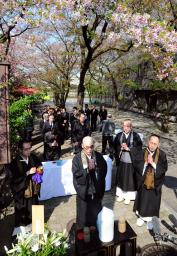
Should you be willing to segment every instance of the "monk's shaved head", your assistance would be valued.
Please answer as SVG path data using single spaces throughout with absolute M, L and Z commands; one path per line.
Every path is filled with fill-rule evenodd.
M 86 136 L 85 138 L 84 136 L 82 143 L 83 147 L 93 145 L 94 143 L 94 141 L 92 137 L 90 136 Z
M 159 136 L 158 136 L 154 134 L 152 134 L 149 138 L 148 143 L 148 147 L 150 151 L 154 151 L 159 147 L 160 143 L 160 141 Z
M 131 119 L 126 119 L 121 123 L 124 125 L 126 125 L 132 127 L 132 123 Z
M 124 132 L 127 134 L 132 130 L 132 123 L 131 119 L 125 119 L 123 122 L 122 127 Z

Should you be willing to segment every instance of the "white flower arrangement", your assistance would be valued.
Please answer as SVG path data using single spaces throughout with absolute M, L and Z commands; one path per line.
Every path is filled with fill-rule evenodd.
M 66 230 L 63 231 L 58 233 L 54 231 L 54 232 L 47 229 L 45 229 L 44 235 L 26 234 L 21 234 L 17 236 L 17 240 L 18 240 L 17 244 L 12 244 L 12 249 L 8 250 L 8 249 L 5 245 L 6 255 L 19 256 L 55 256 L 55 255 L 59 256 L 63 256 L 67 255 L 68 245 L 68 240 L 66 234 Z

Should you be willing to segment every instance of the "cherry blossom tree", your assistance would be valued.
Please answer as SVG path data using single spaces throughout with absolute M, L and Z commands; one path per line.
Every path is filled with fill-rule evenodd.
M 141 51 L 143 55 L 148 55 L 151 60 L 154 64 L 157 79 L 164 79 L 168 77 L 177 81 L 176 72 L 176 67 L 173 58 L 177 51 L 177 44 L 176 20 L 176 11 L 173 2 L 166 0 L 158 6 L 155 0 L 151 0 L 149 5 L 148 1 L 138 1 L 132 0 L 128 1 L 104 0 L 57 0 L 50 0 L 44 1 L 40 0 L 36 1 L 21 1 L 37 5 L 36 10 L 33 5 L 28 13 L 28 20 L 33 24 L 34 20 L 40 27 L 41 22 L 46 22 L 50 21 L 56 24 L 58 32 L 60 29 L 60 25 L 66 22 L 68 28 L 67 33 L 74 38 L 74 42 L 78 46 L 77 51 L 81 65 L 77 66 L 79 75 L 78 90 L 78 104 L 82 106 L 83 104 L 85 89 L 85 79 L 91 65 L 101 56 L 113 51 L 120 56 L 125 55 L 133 50 Z M 169 13 L 166 12 L 170 9 Z
M 9 49 L 12 39 L 19 36 L 29 29 L 33 27 L 34 23 L 34 21 L 32 25 L 32 20 L 34 20 L 31 10 L 31 8 L 35 7 L 37 1 L 33 1 L 25 0 L 27 1 L 20 0 L 14 1 L 16 0 L 11 0 L 7 1 L 3 0 L 0 3 L 0 42 L 1 56 L 0 54 L 1 59 L 5 59 L 9 51 Z
M 16 60 L 18 74 L 25 71 L 28 77 L 30 77 L 31 83 L 35 84 L 45 91 L 50 90 L 54 93 L 57 105 L 63 104 L 64 105 L 68 95 L 75 72 L 74 68 L 77 62 L 78 53 L 77 55 L 76 50 L 75 38 L 68 35 L 65 27 L 61 28 L 61 24 L 57 26 L 57 20 L 55 24 L 48 20 L 47 23 L 41 23 L 40 29 L 34 29 L 30 35 L 27 33 L 16 40 L 11 58 Z M 20 51 L 17 49 L 21 49 Z
M 176 40 L 177 36 L 176 32 L 169 23 L 169 20 L 161 20 L 155 16 L 146 13 L 138 12 L 129 5 L 125 3 L 121 4 L 120 1 L 100 1 L 90 0 L 76 1 L 72 0 L 66 1 L 48 1 L 49 6 L 52 6 L 51 11 L 50 18 L 63 20 L 64 19 L 70 20 L 71 33 L 77 36 L 79 47 L 80 45 L 80 74 L 78 88 L 78 102 L 81 106 L 83 103 L 85 88 L 85 78 L 91 63 L 95 61 L 99 56 L 113 50 L 120 53 L 124 54 L 134 48 L 138 50 L 141 48 L 142 52 L 149 54 L 154 61 L 158 79 L 162 79 L 170 73 L 175 70 L 172 59 L 177 50 L 177 44 Z
M 75 67 L 77 60 L 78 55 L 76 52 L 76 48 L 75 37 L 67 35 L 66 27 L 63 26 L 63 29 L 61 29 L 61 23 L 59 27 L 56 22 L 55 24 L 50 22 L 47 27 L 47 36 L 46 34 L 46 30 L 44 31 L 44 35 L 39 38 L 43 39 L 35 42 L 35 46 L 40 53 L 39 58 L 43 59 L 42 60 L 42 64 L 43 70 L 41 68 L 41 72 L 36 72 L 42 82 L 47 83 L 54 93 L 56 103 L 61 105 L 65 105 L 74 75 L 75 75 Z M 48 40 L 50 36 L 51 40 Z

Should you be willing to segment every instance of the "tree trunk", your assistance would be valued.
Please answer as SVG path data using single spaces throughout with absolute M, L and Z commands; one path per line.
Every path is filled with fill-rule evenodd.
M 166 107 L 167 105 L 166 112 L 165 110 L 162 116 L 161 125 L 161 130 L 166 133 L 170 132 L 169 131 L 169 111 L 170 113 L 169 105 L 169 101 L 168 92 L 166 92 L 166 95 L 164 96 L 166 103 Z
M 82 69 L 84 70 L 81 70 L 80 76 L 80 80 L 78 88 L 77 102 L 79 108 L 80 106 L 82 110 L 83 106 L 85 93 L 85 86 L 84 84 L 86 72 L 88 70 Z
M 117 88 L 117 84 L 115 79 L 111 73 L 111 79 L 113 87 L 115 101 L 118 102 L 119 92 L 118 94 Z
M 70 88 L 68 88 L 65 93 L 65 100 L 64 98 L 65 102 L 66 104 L 66 100 L 67 100 Z
M 114 76 L 111 71 L 109 67 L 107 65 L 106 67 L 110 75 L 112 83 L 113 89 L 114 94 L 115 102 L 118 103 L 118 99 L 120 92 L 119 94 L 117 90 L 117 86 L 116 79 L 115 80 Z
M 60 93 L 58 92 L 54 92 L 54 98 L 55 104 L 57 107 L 60 103 Z
M 77 102 L 78 108 L 79 106 L 82 110 L 84 102 L 85 90 L 85 86 L 84 84 L 85 80 L 85 76 L 89 68 L 90 62 L 92 56 L 88 56 L 90 57 L 87 57 L 86 62 L 85 60 L 84 66 L 81 70 L 80 75 L 80 79 L 78 89 Z
M 65 93 L 61 93 L 60 96 L 61 94 L 60 99 L 60 105 L 63 107 L 65 107 Z
M 63 107 L 65 107 L 66 101 L 67 100 L 70 89 L 70 86 L 69 77 L 67 77 L 67 81 L 65 83 L 67 83 L 67 87 L 66 84 L 64 84 L 64 86 L 63 87 L 65 92 L 64 92 L 62 97 L 64 98 L 62 98 L 63 104 L 62 103 Z
M 86 49 L 85 45 L 81 44 L 80 46 L 81 50 L 81 65 L 80 78 L 78 87 L 77 102 L 78 108 L 79 106 L 82 110 L 83 106 L 85 93 L 85 76 L 89 68 L 90 64 L 92 60 L 93 52 L 91 48 L 87 49 L 87 55 L 85 58 L 85 53 Z
M 90 89 L 89 91 L 87 87 L 87 89 L 89 100 L 90 104 L 91 103 L 92 95 L 90 91 Z

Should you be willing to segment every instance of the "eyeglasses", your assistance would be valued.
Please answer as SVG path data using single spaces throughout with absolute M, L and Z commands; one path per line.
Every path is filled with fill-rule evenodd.
M 32 150 L 30 149 L 33 147 L 29 147 L 27 148 L 23 148 L 24 151 Z
M 89 145 L 91 146 L 85 146 L 84 149 L 88 150 L 89 149 L 93 149 L 94 147 L 94 145 Z
M 123 127 L 131 128 L 133 126 L 129 125 L 123 125 Z

